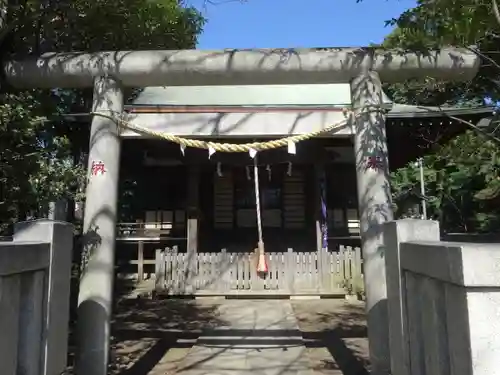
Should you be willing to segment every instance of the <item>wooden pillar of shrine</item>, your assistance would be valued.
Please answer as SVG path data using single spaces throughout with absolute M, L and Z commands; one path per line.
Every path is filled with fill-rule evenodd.
M 322 163 L 320 164 L 316 164 L 314 168 L 314 192 L 315 214 L 315 222 L 316 242 L 316 246 L 318 253 L 324 248 L 323 239 L 323 232 L 322 227 L 325 223 L 324 222 L 324 215 L 322 209 L 322 195 L 323 193 L 321 185 L 322 185 L 325 171 L 325 167 Z
M 199 196 L 200 174 L 200 168 L 197 164 L 188 166 L 187 181 L 187 211 L 187 248 L 188 258 L 191 259 L 196 255 L 198 247 L 199 212 Z

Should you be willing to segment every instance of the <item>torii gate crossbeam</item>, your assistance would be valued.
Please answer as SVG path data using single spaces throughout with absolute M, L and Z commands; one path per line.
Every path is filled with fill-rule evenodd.
M 479 68 L 480 60 L 475 54 L 466 49 L 446 48 L 426 54 L 420 53 L 404 53 L 397 51 L 376 50 L 369 48 L 319 48 L 315 49 L 270 49 L 209 51 L 195 50 L 165 51 L 112 51 L 92 53 L 76 53 L 46 54 L 38 58 L 19 61 L 10 61 L 5 64 L 4 70 L 9 83 L 18 88 L 67 88 L 92 87 L 95 77 L 106 76 L 113 76 L 120 81 L 123 86 L 136 87 L 159 86 L 165 85 L 174 86 L 232 85 L 336 83 L 348 83 L 360 74 L 363 66 L 370 65 L 370 69 L 378 73 L 382 82 L 389 83 L 402 82 L 414 78 L 429 77 L 457 81 L 464 81 L 473 78 Z

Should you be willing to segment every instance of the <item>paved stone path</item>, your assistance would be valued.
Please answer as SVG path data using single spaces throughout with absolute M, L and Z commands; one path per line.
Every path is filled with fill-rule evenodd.
M 187 355 L 181 362 L 177 368 L 177 373 L 184 375 L 241 375 L 245 374 L 260 375 L 310 375 L 311 371 L 306 356 L 306 352 L 296 319 L 289 301 L 283 300 L 256 301 L 235 300 L 222 303 L 218 309 L 219 319 L 225 323 L 219 327 L 204 331 Z

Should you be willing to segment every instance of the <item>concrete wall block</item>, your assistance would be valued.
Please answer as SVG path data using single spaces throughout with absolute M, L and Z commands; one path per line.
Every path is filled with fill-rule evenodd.
M 439 227 L 436 222 L 417 220 L 402 220 L 385 224 L 385 239 L 390 326 L 391 369 L 393 374 L 403 375 L 438 374 L 473 375 L 500 374 L 498 363 L 500 352 L 500 248 L 499 244 L 477 244 L 439 241 Z
M 403 375 L 409 374 L 409 368 L 407 344 L 404 335 L 403 302 L 405 299 L 404 293 L 405 289 L 401 288 L 402 282 L 402 277 L 400 265 L 400 243 L 407 241 L 425 240 L 428 241 L 438 241 L 440 236 L 439 223 L 435 221 L 410 219 L 392 221 L 384 224 L 384 241 L 388 303 L 389 323 L 389 345 L 391 353 L 391 367 L 394 374 Z
M 43 340 L 42 346 L 44 353 L 42 374 L 46 375 L 59 374 L 65 371 L 67 362 L 67 345 L 69 314 L 70 286 L 73 245 L 73 226 L 69 223 L 44 219 L 19 223 L 15 225 L 14 242 L 29 242 L 50 243 L 50 259 L 48 273 L 46 280 L 44 323 L 42 336 Z

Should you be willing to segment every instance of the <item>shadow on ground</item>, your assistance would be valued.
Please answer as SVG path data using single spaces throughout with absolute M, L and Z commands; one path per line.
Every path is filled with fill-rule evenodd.
M 118 304 L 115 315 L 112 365 L 111 374 L 134 375 L 181 374 L 201 364 L 186 365 L 185 356 L 203 329 L 206 333 L 215 327 L 230 326 L 218 316 L 219 304 L 224 301 L 205 302 L 177 299 L 158 301 L 139 299 L 137 300 L 123 300 Z M 308 363 L 312 375 L 365 375 L 369 374 L 368 345 L 364 307 L 364 303 L 348 303 L 343 300 L 307 300 L 305 301 L 292 301 L 293 310 L 298 322 L 300 333 L 285 333 L 277 330 L 274 335 L 292 337 L 302 334 L 306 347 L 299 361 Z M 271 334 L 266 328 L 246 333 L 240 329 L 231 329 L 224 332 L 225 339 L 216 338 L 215 342 L 221 346 L 226 338 L 228 349 L 234 343 L 230 336 L 246 336 L 246 343 L 254 345 Z M 283 343 L 273 340 L 274 344 L 293 347 L 296 343 L 287 339 Z M 221 349 L 213 355 L 222 355 L 226 349 Z M 266 349 L 259 354 L 265 360 Z M 212 346 L 213 342 L 203 342 L 202 345 Z M 251 338 L 256 338 L 255 344 Z M 251 304 L 256 301 L 247 301 Z
M 180 374 L 188 369 L 182 367 L 186 355 L 202 331 L 206 332 L 215 327 L 229 326 L 220 315 L 220 304 L 225 301 L 204 302 L 187 299 L 152 300 L 143 298 L 126 298 L 134 288 L 134 282 L 127 280 L 118 279 L 116 283 L 116 297 L 113 314 L 110 364 L 109 375 L 135 375 Z M 298 322 L 300 333 L 279 335 L 296 337 L 301 333 L 306 346 L 304 354 L 313 375 L 367 375 L 369 370 L 368 349 L 364 304 L 359 302 L 348 303 L 343 300 L 316 300 L 290 301 Z M 248 336 L 258 338 L 259 332 L 243 332 L 230 330 L 225 332 L 223 336 Z M 69 341 L 69 365 L 68 374 L 72 374 L 73 357 L 75 351 L 73 334 Z M 76 315 L 76 299 L 77 287 L 73 291 L 71 329 L 73 331 Z M 263 336 L 269 335 L 269 331 L 265 330 L 259 334 Z
M 202 331 L 224 323 L 217 318 L 217 307 L 212 305 L 201 305 L 193 300 L 179 299 L 165 300 L 131 299 L 120 301 L 115 309 L 112 346 L 111 373 L 125 375 L 146 375 L 161 362 L 172 371 L 185 355 Z
M 113 313 L 110 364 L 109 375 L 146 375 L 154 368 L 160 367 L 163 374 L 173 372 L 176 366 L 184 357 L 202 330 L 224 324 L 217 316 L 217 306 L 197 303 L 193 300 L 186 299 L 154 300 L 139 298 L 130 299 L 125 297 L 134 289 L 134 283 L 130 280 L 118 279 L 115 284 L 116 296 Z M 74 328 L 77 315 L 76 311 L 77 297 L 73 297 L 72 302 L 69 345 L 68 375 L 73 373 L 75 346 Z M 73 292 L 77 293 L 76 286 Z
M 307 350 L 314 370 L 316 374 L 369 375 L 369 367 L 368 344 L 364 304 L 360 302 L 349 303 L 342 300 L 333 300 L 326 299 L 313 301 L 293 301 L 292 305 L 301 331 L 306 343 Z

